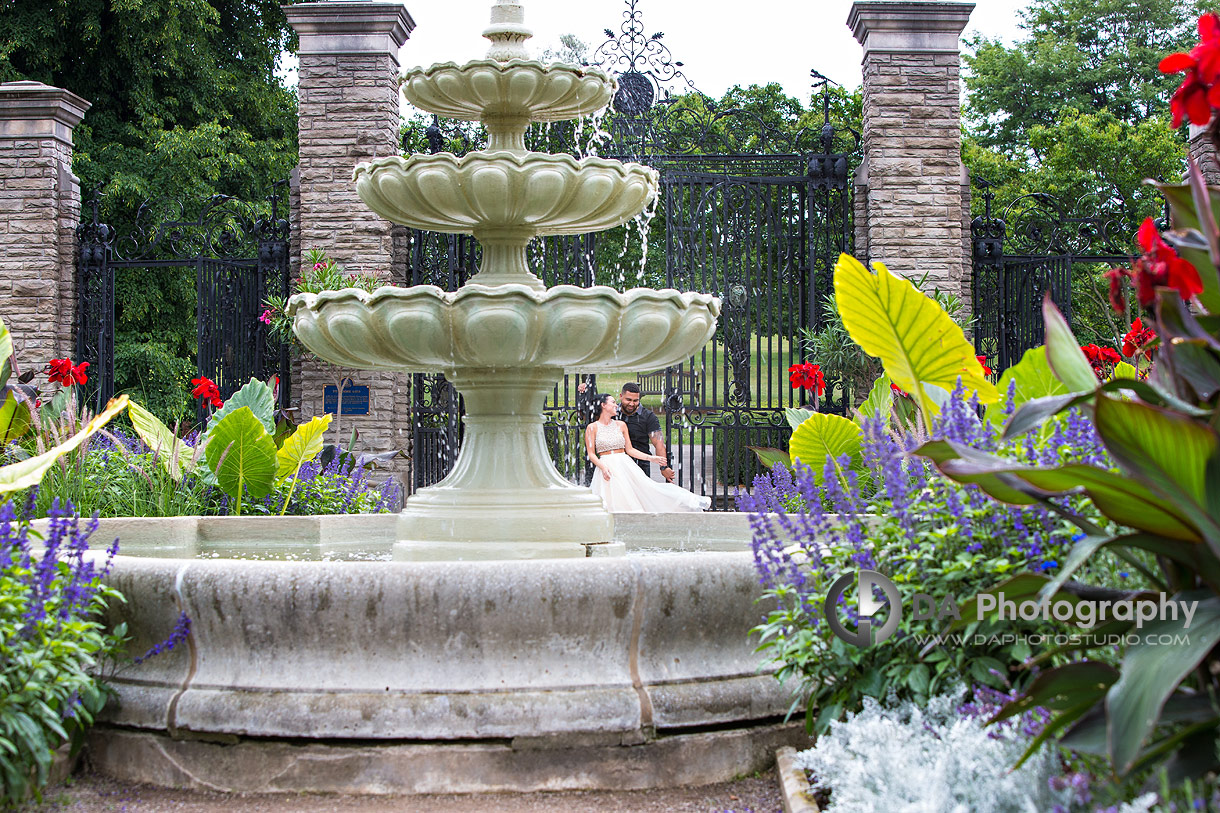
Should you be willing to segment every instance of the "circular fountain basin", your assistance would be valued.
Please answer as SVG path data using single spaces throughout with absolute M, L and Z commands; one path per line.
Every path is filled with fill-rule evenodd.
M 449 233 L 471 233 L 480 238 L 487 231 L 517 231 L 526 236 L 579 234 L 610 229 L 623 224 L 646 208 L 656 195 L 658 172 L 642 165 L 592 157 L 578 160 L 570 156 L 530 152 L 521 154 L 499 151 L 471 153 L 460 158 L 448 153 L 391 156 L 357 165 L 353 174 L 358 194 L 373 211 L 389 220 L 417 229 Z
M 606 72 L 598 68 L 560 63 L 545 64 L 534 60 L 513 59 L 506 62 L 485 59 L 464 63 L 447 62 L 405 70 L 399 80 L 402 94 L 412 105 L 447 118 L 474 121 L 497 115 L 507 115 L 542 122 L 564 121 L 591 114 L 606 107 L 613 97 L 617 84 Z
M 713 337 L 720 308 L 719 300 L 707 294 L 669 290 L 634 289 L 621 293 L 609 287 L 558 286 L 541 291 L 524 285 L 485 286 L 470 284 L 450 293 L 434 286 L 384 287 L 371 293 L 354 289 L 295 295 L 287 305 L 297 336 L 310 351 L 337 365 L 362 369 L 390 369 L 448 373 L 455 370 L 503 370 L 509 368 L 550 368 L 596 372 L 654 370 L 686 360 Z
M 807 741 L 800 722 L 783 722 L 792 698 L 762 666 L 748 633 L 765 611 L 748 549 L 749 527 L 743 514 L 617 515 L 618 533 L 629 555 L 568 560 L 477 562 L 384 562 L 394 539 L 395 515 L 286 518 L 104 519 L 93 540 L 100 545 L 119 535 L 123 551 L 107 581 L 128 598 L 112 608 L 112 622 L 127 622 L 135 655 L 167 637 L 181 610 L 193 620 L 187 644 L 115 675 L 118 697 L 91 736 L 91 760 L 99 769 L 127 780 L 163 785 L 255 792 L 425 793 L 653 787 L 721 781 L 769 767 L 775 747 Z

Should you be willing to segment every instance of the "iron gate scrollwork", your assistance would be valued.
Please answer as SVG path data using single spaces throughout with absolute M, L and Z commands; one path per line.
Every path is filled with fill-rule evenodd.
M 830 290 L 833 265 L 840 252 L 851 250 L 852 229 L 849 164 L 859 145 L 859 134 L 831 123 L 827 80 L 813 72 L 823 91 L 823 118 L 820 128 L 792 130 L 773 127 L 750 110 L 721 108 L 693 87 L 658 34 L 646 35 L 637 0 L 628 0 L 619 34 L 607 29 L 607 39 L 590 60 L 616 77 L 620 87 L 606 116 L 583 135 L 570 123 L 556 123 L 526 136 L 533 148 L 554 151 L 558 142 L 575 155 L 592 154 L 650 165 L 660 173 L 661 196 L 654 220 L 630 224 L 622 231 L 536 239 L 529 247 L 531 267 L 548 286 L 610 284 L 621 289 L 638 284 L 712 293 L 722 299 L 722 312 L 714 339 L 696 356 L 664 370 L 639 370 L 635 379 L 660 416 L 678 484 L 712 498 L 715 508 L 732 507 L 732 493 L 761 470 L 749 446 L 785 446 L 790 433 L 783 409 L 801 405 L 802 392 L 790 389 L 787 367 L 802 361 L 801 330 L 822 324 L 822 299 Z M 416 433 L 414 487 L 430 485 L 448 473 L 461 439 L 460 402 L 438 395 L 438 379 L 416 375 L 412 425 Z M 591 402 L 576 395 L 579 380 L 597 387 L 595 378 L 568 376 L 555 388 L 544 407 L 546 439 L 559 471 L 574 482 L 588 482 L 582 435 Z M 412 252 L 406 278 L 414 284 L 437 284 L 452 291 L 477 269 L 478 253 L 467 237 L 414 232 L 411 245 L 434 248 Z M 633 229 L 651 238 L 629 268 L 608 269 Z M 425 134 L 430 151 L 455 144 L 435 118 Z M 843 394 L 828 392 L 819 407 L 840 412 L 845 409 Z
M 137 210 L 132 227 L 121 234 L 100 218 L 104 198 L 99 187 L 86 203 L 89 218 L 77 227 L 75 348 L 77 361 L 89 361 L 92 375 L 87 386 L 87 402 L 98 405 L 115 395 L 114 360 L 115 346 L 116 276 L 154 269 L 178 269 L 194 275 L 197 325 L 196 365 L 199 375 L 214 379 L 225 399 L 252 377 L 265 380 L 276 374 L 279 378 L 279 403 L 286 406 L 290 394 L 288 347 L 271 339 L 260 319 L 266 297 L 289 292 L 289 226 L 286 203 L 287 181 L 280 181 L 263 201 L 254 204 L 219 195 L 205 200 L 194 217 L 188 216 L 188 202 L 163 199 L 144 202 Z
M 1115 203 L 1090 194 L 1071 202 L 1046 193 L 1030 193 L 1016 198 L 999 213 L 993 214 L 994 194 L 986 179 L 975 178 L 974 185 L 983 191 L 984 213 L 971 222 L 975 348 L 998 373 L 1019 362 L 1025 352 L 1044 343 L 1044 326 L 1041 305 L 1047 294 L 1071 324 L 1073 320 L 1072 277 L 1076 264 L 1129 265 L 1135 248 L 1130 216 Z

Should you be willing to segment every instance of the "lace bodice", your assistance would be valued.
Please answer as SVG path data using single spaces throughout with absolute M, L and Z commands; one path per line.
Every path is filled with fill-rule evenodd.
M 598 423 L 595 433 L 595 451 L 599 454 L 608 451 L 616 450 L 625 448 L 625 440 L 621 429 L 614 420 L 607 424 Z

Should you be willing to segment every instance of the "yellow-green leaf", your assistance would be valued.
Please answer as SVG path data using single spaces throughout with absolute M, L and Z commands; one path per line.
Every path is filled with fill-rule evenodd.
M 162 422 L 154 415 L 136 402 L 130 402 L 128 414 L 136 433 L 149 448 L 154 451 L 169 475 L 176 482 L 181 481 L 184 470 L 190 474 L 196 466 L 192 453 L 192 447 L 180 439 Z
M 298 427 L 294 433 L 287 438 L 277 452 L 277 463 L 276 480 L 280 481 L 297 473 L 302 465 L 317 456 L 323 448 L 323 435 L 330 425 L 331 415 L 314 416 L 309 422 Z
M 59 457 L 76 449 L 104 426 L 115 416 L 128 407 L 128 396 L 122 395 L 110 400 L 103 411 L 93 418 L 84 428 L 61 444 L 39 455 L 0 468 L 0 495 L 25 489 L 40 483 L 43 476 Z
M 25 403 L 18 401 L 14 394 L 10 390 L 7 394 L 3 403 L 0 407 L 0 444 L 6 444 L 26 434 L 31 424 L 31 416 L 30 407 Z
M 1113 373 L 1108 380 L 1119 379 L 1138 379 L 1138 372 L 1136 368 L 1127 362 L 1121 361 L 1114 366 Z
M 794 463 L 798 460 L 811 469 L 814 477 L 821 480 L 827 457 L 839 458 L 844 455 L 852 456 L 852 466 L 860 457 L 861 429 L 855 422 L 837 415 L 822 413 L 814 413 L 794 431 L 789 444 L 789 453 Z
M 881 417 L 888 428 L 894 401 L 894 394 L 889 377 L 883 374 L 874 383 L 867 398 L 857 409 L 857 413 L 860 420 L 877 417 Z
M 967 396 L 976 391 L 981 404 L 998 401 L 997 389 L 985 376 L 974 350 L 959 327 L 936 301 L 922 293 L 910 282 L 891 274 L 882 263 L 874 263 L 875 274 L 847 254 L 841 254 L 835 268 L 834 282 L 836 305 L 851 338 L 868 354 L 880 358 L 886 373 L 896 386 L 915 395 L 923 405 L 927 402 L 924 385 L 931 384 L 952 392 L 961 378 Z

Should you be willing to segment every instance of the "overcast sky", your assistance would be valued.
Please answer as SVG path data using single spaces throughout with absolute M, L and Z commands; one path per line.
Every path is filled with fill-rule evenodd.
M 664 31 L 664 42 L 695 87 L 716 98 L 731 86 L 780 82 L 788 93 L 808 102 L 809 71 L 812 67 L 846 87 L 859 87 L 862 52 L 846 24 L 852 0 L 637 0 L 645 35 Z M 488 44 L 479 34 L 488 21 L 490 0 L 451 0 L 421 3 L 407 0 L 407 7 L 417 26 L 399 56 L 403 67 L 481 58 Z M 619 33 L 628 5 L 624 0 L 525 0 L 526 23 L 536 34 L 528 44 L 534 57 L 549 46 L 557 46 L 560 34 L 572 33 L 595 48 L 606 39 L 603 28 Z M 978 0 L 966 31 L 1011 40 L 1018 35 L 1016 11 L 1028 4 L 1028 0 Z
M 852 0 L 637 0 L 645 35 L 664 32 L 664 42 L 694 87 L 716 98 L 732 86 L 779 82 L 789 94 L 808 104 L 811 67 L 850 89 L 860 85 L 861 50 L 846 24 Z M 446 61 L 460 62 L 484 57 L 488 43 L 479 35 L 488 22 L 491 0 L 405 0 L 416 26 L 399 57 L 404 68 Z M 619 34 L 629 5 L 623 0 L 525 0 L 526 22 L 535 35 L 527 44 L 533 57 L 548 47 L 558 47 L 560 34 L 572 33 L 595 48 L 604 43 L 606 27 Z M 965 34 L 978 33 L 1011 41 L 1020 36 L 1016 11 L 1026 6 L 1030 0 L 978 0 Z M 295 58 L 284 62 L 290 82 L 295 83 Z

